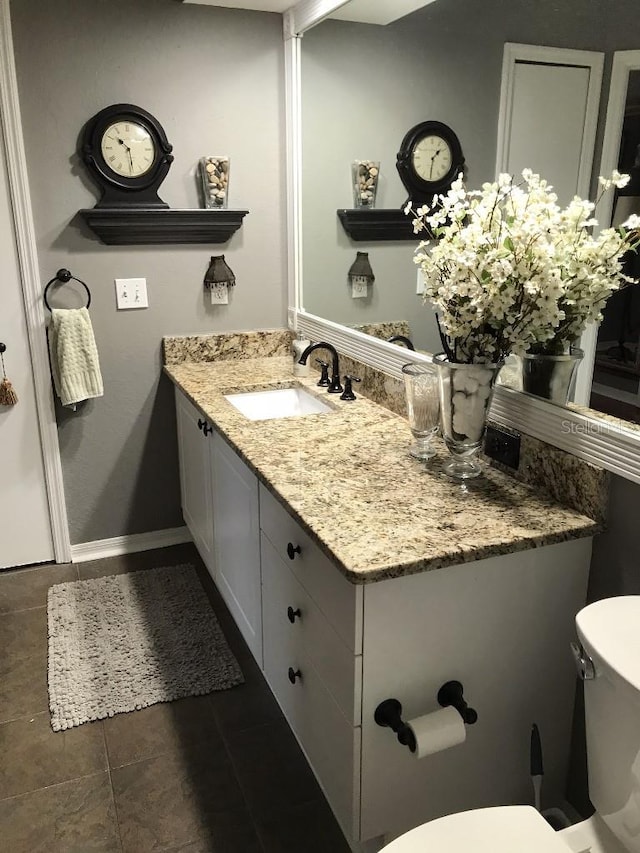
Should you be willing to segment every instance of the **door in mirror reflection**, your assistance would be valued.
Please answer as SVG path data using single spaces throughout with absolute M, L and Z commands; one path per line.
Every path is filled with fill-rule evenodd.
M 640 425 L 640 285 L 632 285 L 612 294 L 604 310 L 604 318 L 598 333 L 590 406 L 597 410 Z M 618 170 L 631 176 L 628 186 L 616 192 L 611 225 L 619 225 L 633 213 L 640 214 L 640 70 L 630 72 L 618 165 Z M 640 257 L 636 254 L 629 254 L 626 260 L 624 273 L 640 280 Z

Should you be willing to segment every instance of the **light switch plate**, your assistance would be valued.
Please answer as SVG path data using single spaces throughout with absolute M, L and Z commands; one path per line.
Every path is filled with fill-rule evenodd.
M 119 310 L 132 309 L 148 308 L 148 298 L 146 280 L 145 278 L 132 278 L 128 279 L 116 279 L 115 282 L 117 307 Z

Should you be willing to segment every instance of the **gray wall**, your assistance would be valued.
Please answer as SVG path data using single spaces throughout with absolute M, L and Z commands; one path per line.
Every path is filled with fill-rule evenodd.
M 335 216 L 337 207 L 352 207 L 349 166 L 353 158 L 382 160 L 378 207 L 399 207 L 407 197 L 395 167 L 396 154 L 406 130 L 428 117 L 446 122 L 457 132 L 466 158 L 468 185 L 477 186 L 494 176 L 503 46 L 506 41 L 603 51 L 609 55 L 604 92 L 608 89 L 608 71 L 612 51 L 640 47 L 636 0 L 483 0 L 448 0 L 432 4 L 385 28 L 339 21 L 326 21 L 304 36 L 302 43 L 303 98 L 303 166 L 304 302 L 306 310 L 346 323 L 408 319 L 414 338 L 420 347 L 433 350 L 434 324 L 430 311 L 416 294 L 416 273 L 411 257 L 412 244 L 352 244 Z M 356 249 L 367 251 L 377 278 L 369 299 L 351 299 L 346 279 Z M 606 93 L 603 98 L 602 117 L 606 104 Z
M 172 387 L 161 374 L 161 335 L 284 326 L 286 317 L 284 119 L 282 23 L 280 15 L 190 5 L 164 0 L 13 0 L 11 8 L 22 115 L 42 285 L 62 266 L 91 285 L 91 313 L 101 360 L 106 396 L 83 405 L 75 414 L 59 410 L 59 433 L 72 543 L 181 525 Z M 250 209 L 242 228 L 227 245 L 136 247 L 103 246 L 78 220 L 77 210 L 93 206 L 98 196 L 75 152 L 80 129 L 101 107 L 125 101 L 144 107 L 157 117 L 174 147 L 175 160 L 159 195 L 172 207 L 199 207 L 193 168 L 201 155 L 228 154 L 231 158 L 230 207 Z M 210 255 L 224 252 L 238 280 L 227 307 L 207 305 L 202 284 Z M 113 279 L 146 276 L 151 307 L 144 311 L 116 312 Z M 66 300 L 60 291 L 58 306 Z

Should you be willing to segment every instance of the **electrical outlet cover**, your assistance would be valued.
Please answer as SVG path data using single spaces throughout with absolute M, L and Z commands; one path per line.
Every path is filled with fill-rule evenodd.
M 228 288 L 227 284 L 221 284 L 219 285 L 213 285 L 210 290 L 210 296 L 211 304 L 218 305 L 229 303 Z
M 486 430 L 484 444 L 484 451 L 486 455 L 498 462 L 515 470 L 519 467 L 521 435 L 513 430 L 489 424 Z
M 355 280 L 352 284 L 352 298 L 367 298 L 367 287 L 368 287 L 366 282 L 362 282 Z

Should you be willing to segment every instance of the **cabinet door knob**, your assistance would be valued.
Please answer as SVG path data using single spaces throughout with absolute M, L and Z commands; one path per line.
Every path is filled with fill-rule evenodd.
M 206 425 L 206 421 L 202 419 L 198 419 L 197 425 L 199 430 L 203 431 L 202 430 Z
M 292 624 L 295 623 L 296 617 L 300 618 L 301 614 L 300 607 L 294 610 L 290 605 L 287 610 L 287 615 L 289 620 Z
M 296 554 L 301 554 L 301 548 L 299 544 L 295 546 L 290 542 L 288 542 L 287 547 L 287 554 L 290 560 L 294 560 Z
M 203 431 L 206 437 L 209 433 L 213 432 L 213 427 L 211 427 L 206 421 L 204 422 Z
M 291 684 L 295 684 L 297 678 L 302 678 L 301 672 L 299 669 L 295 670 L 291 667 L 289 667 L 288 672 L 288 678 Z

